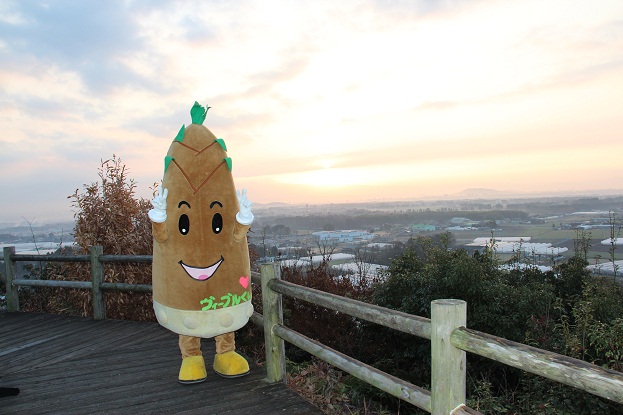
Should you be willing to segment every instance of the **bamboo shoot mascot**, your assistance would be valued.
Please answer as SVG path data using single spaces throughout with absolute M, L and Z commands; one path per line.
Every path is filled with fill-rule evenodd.
M 183 357 L 178 380 L 185 384 L 202 382 L 208 377 L 200 346 L 201 338 L 215 338 L 216 346 L 213 369 L 223 377 L 238 377 L 249 373 L 249 363 L 235 351 L 235 331 L 245 325 L 253 312 L 251 296 L 250 265 L 246 234 L 254 218 L 245 190 L 236 192 L 234 185 L 231 160 L 227 155 L 224 141 L 215 137 L 203 124 L 208 110 L 196 102 L 191 110 L 192 125 L 183 126 L 171 144 L 166 157 L 162 184 L 152 202 L 153 208 L 149 212 L 154 240 L 152 278 L 154 310 L 159 324 L 179 335 L 179 347 Z

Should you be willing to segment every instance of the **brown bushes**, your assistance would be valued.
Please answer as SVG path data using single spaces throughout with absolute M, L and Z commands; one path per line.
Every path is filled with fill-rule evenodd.
M 136 183 L 128 175 L 127 169 L 120 159 L 113 155 L 111 159 L 102 162 L 98 171 L 99 181 L 84 186 L 82 193 L 78 189 L 70 196 L 75 218 L 74 238 L 78 246 L 74 249 L 64 248 L 60 253 L 75 254 L 87 254 L 90 246 L 101 245 L 105 254 L 148 255 L 152 253 L 151 223 L 146 213 L 151 206 L 148 200 L 135 198 Z M 91 315 L 92 309 L 91 292 L 84 290 L 52 289 L 26 290 L 22 303 L 22 310 L 64 314 Z M 110 292 L 106 294 L 106 305 L 107 319 L 154 320 L 151 298 L 151 294 Z M 138 284 L 151 284 L 151 266 L 147 264 L 105 264 L 105 281 Z M 90 281 L 91 277 L 88 263 L 48 263 L 35 277 L 53 280 Z

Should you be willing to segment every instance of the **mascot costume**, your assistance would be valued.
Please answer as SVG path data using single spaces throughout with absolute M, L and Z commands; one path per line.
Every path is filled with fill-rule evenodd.
M 179 345 L 182 356 L 179 381 L 185 384 L 202 382 L 208 377 L 200 346 L 201 338 L 215 338 L 216 346 L 213 369 L 223 377 L 238 377 L 249 373 L 249 363 L 235 351 L 235 331 L 244 326 L 252 314 L 250 264 L 246 234 L 254 218 L 245 190 L 239 193 L 235 190 L 232 172 L 232 161 L 227 155 L 225 141 L 216 138 L 203 124 L 208 110 L 196 102 L 191 110 L 192 125 L 181 128 L 171 145 L 165 158 L 162 184 L 152 202 L 153 208 L 149 212 L 154 240 L 152 278 L 154 311 L 159 324 L 179 335 Z

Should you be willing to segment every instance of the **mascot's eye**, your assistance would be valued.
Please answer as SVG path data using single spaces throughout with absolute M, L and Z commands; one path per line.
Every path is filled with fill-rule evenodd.
M 189 219 L 187 215 L 186 214 L 182 214 L 179 219 L 179 223 L 178 223 L 180 234 L 184 235 L 188 234 L 189 230 Z
M 215 234 L 219 234 L 221 232 L 223 225 L 223 220 L 221 214 L 217 213 L 213 216 L 212 221 L 212 229 Z

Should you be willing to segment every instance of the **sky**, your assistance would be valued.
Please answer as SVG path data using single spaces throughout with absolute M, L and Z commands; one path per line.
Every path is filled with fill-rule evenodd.
M 190 124 L 190 108 L 195 101 L 211 107 L 203 124 L 226 142 L 237 188 L 247 188 L 249 199 L 256 203 L 282 202 L 304 204 L 388 201 L 450 196 L 469 188 L 483 188 L 519 194 L 608 191 L 623 193 L 623 0 L 468 0 L 230 1 L 0 0 L 0 223 L 72 219 L 74 212 L 67 197 L 96 180 L 101 161 L 120 156 L 137 185 L 137 197 L 151 198 L 151 186 L 162 179 L 164 155 L 182 124 Z

